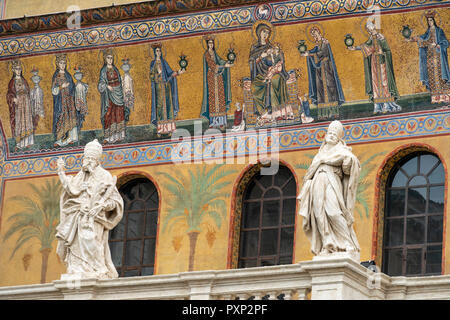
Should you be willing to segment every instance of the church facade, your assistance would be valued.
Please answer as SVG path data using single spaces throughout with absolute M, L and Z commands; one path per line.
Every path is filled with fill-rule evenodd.
M 1 147 L 0 152 L 0 287 L 45 284 L 58 280 L 66 270 L 56 253 L 56 227 L 59 223 L 60 185 L 57 173 L 57 159 L 63 158 L 67 174 L 76 174 L 81 168 L 84 145 L 96 138 L 103 146 L 102 166 L 117 177 L 117 186 L 124 200 L 124 219 L 109 234 L 110 251 L 121 282 L 147 275 L 166 280 L 195 273 L 229 276 L 266 270 L 299 275 L 315 266 L 301 263 L 312 259 L 310 244 L 303 230 L 297 198 L 307 169 L 322 143 L 330 121 L 339 120 L 344 126 L 344 140 L 361 163 L 354 215 L 354 229 L 361 248 L 361 261 L 370 262 L 387 278 L 442 279 L 450 272 L 448 228 L 448 167 L 450 156 L 450 74 L 448 62 L 449 2 L 429 0 L 231 1 L 169 1 L 124 2 L 110 7 L 58 9 L 31 7 L 32 15 L 5 1 L 0 29 L 0 92 Z M 308 297 L 309 283 L 294 295 Z M 355 273 L 362 272 L 357 264 L 350 267 Z M 278 272 L 273 281 L 284 281 Z M 184 295 L 174 291 L 172 298 Z

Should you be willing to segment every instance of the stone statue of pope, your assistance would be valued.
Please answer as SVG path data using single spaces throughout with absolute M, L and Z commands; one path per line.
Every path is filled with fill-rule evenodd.
M 333 121 L 329 126 L 324 141 L 306 173 L 302 189 L 298 198 L 300 202 L 299 213 L 303 218 L 303 229 L 311 242 L 311 252 L 317 256 L 326 256 L 338 252 L 347 252 L 353 259 L 359 259 L 360 248 L 353 227 L 353 211 L 356 199 L 356 195 L 359 176 L 361 170 L 359 161 L 343 140 L 344 132 L 343 125 L 338 121 Z
M 119 223 L 123 214 L 123 201 L 116 187 L 116 178 L 100 166 L 102 147 L 96 139 L 85 145 L 82 169 L 74 176 L 67 176 L 64 172 L 64 161 L 60 158 L 58 162 L 58 173 L 63 189 L 60 201 L 60 222 L 56 229 L 56 236 L 58 240 L 57 253 L 67 268 L 67 273 L 60 279 L 69 279 L 73 277 L 78 279 L 87 278 L 95 278 L 102 279 L 119 277 L 113 264 L 108 243 L 108 232 Z

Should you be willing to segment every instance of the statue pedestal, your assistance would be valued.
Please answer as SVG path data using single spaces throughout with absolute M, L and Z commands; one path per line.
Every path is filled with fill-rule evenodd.
M 80 273 L 76 274 L 62 274 L 60 280 L 65 281 L 78 281 L 84 279 L 95 279 L 99 278 L 97 274 L 93 273 Z
M 383 285 L 387 282 L 386 278 L 387 276 L 381 273 L 373 271 L 361 265 L 354 254 L 353 256 L 348 253 L 343 252 L 341 253 L 336 253 L 324 256 L 316 256 L 312 260 L 299 262 L 303 270 L 307 271 L 311 277 L 311 300 L 344 300 L 385 299 L 385 294 L 383 289 Z
M 82 278 L 80 274 L 63 274 L 60 280 L 53 281 L 55 287 L 62 293 L 65 300 L 90 300 L 95 299 L 96 294 L 96 290 L 98 283 L 98 279 L 94 277 L 88 278 Z
M 349 252 L 336 252 L 328 254 L 322 255 L 314 256 L 312 260 L 315 261 L 327 260 L 331 259 L 342 258 L 349 258 L 357 262 L 358 264 L 360 261 L 360 253 L 356 251 L 353 251 Z

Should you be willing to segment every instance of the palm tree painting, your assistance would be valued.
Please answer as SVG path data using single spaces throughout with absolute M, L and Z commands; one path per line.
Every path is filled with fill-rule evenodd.
M 46 181 L 44 185 L 37 186 L 33 184 L 28 184 L 33 191 L 35 197 L 20 195 L 9 198 L 10 201 L 14 201 L 22 206 L 22 210 L 9 217 L 7 221 L 12 222 L 4 236 L 3 241 L 7 241 L 12 235 L 19 234 L 12 252 L 10 256 L 10 260 L 23 245 L 33 239 L 37 239 L 40 243 L 40 252 L 42 256 L 41 273 L 41 277 L 40 282 L 45 284 L 49 255 L 52 249 L 52 244 L 55 239 L 56 227 L 59 222 L 59 212 L 60 214 L 59 202 L 61 191 L 61 186 L 58 179 L 52 179 Z
M 368 198 L 369 196 L 367 192 L 372 184 L 373 183 L 366 180 L 367 176 L 375 169 L 376 165 L 373 161 L 375 158 L 386 153 L 385 151 L 383 152 L 376 153 L 366 159 L 365 160 L 366 154 L 360 157 L 359 157 L 361 168 L 358 185 L 356 197 L 356 204 L 355 209 L 362 218 L 364 214 L 367 219 L 369 216 Z M 303 170 L 307 170 L 309 167 L 311 162 L 302 162 L 304 163 L 296 164 L 295 168 Z M 305 154 L 306 157 L 312 160 L 315 155 L 311 154 Z
M 189 240 L 189 261 L 188 270 L 193 272 L 196 246 L 198 236 L 203 230 L 205 224 L 204 220 L 207 216 L 213 220 L 219 230 L 223 220 L 226 216 L 226 204 L 225 200 L 227 195 L 221 190 L 232 182 L 223 180 L 236 170 L 225 169 L 223 164 L 215 166 L 208 170 L 206 165 L 201 168 L 197 166 L 195 171 L 190 169 L 187 170 L 187 174 L 176 169 L 172 174 L 162 172 L 158 172 L 161 176 L 165 177 L 166 181 L 164 188 L 169 191 L 174 198 L 168 204 L 167 214 L 162 225 L 162 232 L 169 232 L 174 225 L 182 224 L 186 230 Z
M 373 183 L 372 181 L 367 181 L 366 179 L 369 174 L 374 170 L 377 164 L 376 161 L 374 164 L 373 160 L 377 157 L 386 153 L 386 151 L 376 153 L 372 155 L 366 159 L 366 154 L 362 155 L 360 160 L 361 162 L 361 169 L 358 186 L 357 190 L 356 199 L 357 206 L 355 207 L 361 218 L 363 216 L 362 211 L 365 213 L 365 217 L 369 218 L 368 198 L 369 196 L 367 192 L 369 188 Z

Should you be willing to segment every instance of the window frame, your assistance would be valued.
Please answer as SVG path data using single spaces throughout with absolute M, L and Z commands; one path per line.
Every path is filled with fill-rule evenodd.
M 117 226 L 109 232 L 109 237 L 108 241 L 111 248 L 111 243 L 121 242 L 123 243 L 122 250 L 121 266 L 115 266 L 120 278 L 121 277 L 142 276 L 142 270 L 145 268 L 153 268 L 153 273 L 144 275 L 151 275 L 155 274 L 156 256 L 160 202 L 160 194 L 157 185 L 151 180 L 143 176 L 132 176 L 118 188 L 120 194 L 124 200 L 124 206 L 122 221 L 118 223 L 123 223 L 123 237 L 114 239 L 112 235 L 113 231 Z M 151 185 L 150 193 L 143 198 L 136 198 L 127 202 L 124 198 L 124 194 L 123 190 L 133 184 L 137 185 L 140 183 L 145 183 Z M 128 238 L 128 234 L 129 214 L 133 214 L 136 213 L 140 213 L 144 215 L 141 236 L 137 237 Z M 139 264 L 135 265 L 126 265 L 127 241 L 138 241 L 140 240 L 140 251 Z M 153 254 L 152 263 L 148 263 L 144 264 L 144 253 L 146 240 L 151 240 L 154 239 Z M 150 213 L 156 215 L 156 225 L 152 228 L 155 230 L 153 235 L 145 235 L 147 227 L 149 229 L 147 218 Z M 141 209 L 137 209 L 127 210 L 127 203 L 130 208 L 135 201 L 143 201 L 145 206 Z M 156 195 L 156 206 L 147 208 L 144 201 L 152 199 L 153 195 Z M 137 271 L 138 275 L 126 275 L 127 272 L 131 272 L 133 271 Z M 129 200 L 129 196 L 125 196 Z
M 256 267 L 265 266 L 261 261 L 268 260 L 273 260 L 275 265 L 280 265 L 280 259 L 289 257 L 292 263 L 294 256 L 297 200 L 297 187 L 296 178 L 293 172 L 286 166 L 279 165 L 289 173 L 289 177 L 279 186 L 275 184 L 275 180 L 276 174 L 271 176 L 271 184 L 264 186 L 258 179 L 260 176 L 258 171 L 253 174 L 246 184 L 242 194 L 241 212 L 240 221 L 239 240 L 236 268 L 245 268 L 243 265 L 245 261 L 256 260 Z M 275 254 L 261 255 L 262 233 L 266 230 L 277 230 L 277 246 Z M 278 224 L 270 226 L 263 226 L 263 217 L 264 203 L 271 201 L 279 201 L 278 214 Z M 256 256 L 246 257 L 242 256 L 244 233 L 249 232 L 254 232 L 258 231 L 257 251 Z M 259 203 L 259 222 L 257 227 L 244 227 L 244 219 L 246 218 L 245 205 L 248 203 Z M 294 208 L 293 221 L 289 224 L 283 224 L 283 206 L 285 200 L 293 200 L 295 203 Z M 292 251 L 288 254 L 281 254 L 282 242 L 282 229 L 292 230 Z M 262 191 L 259 198 L 246 199 L 247 194 L 252 191 L 249 189 L 252 185 L 254 181 L 254 187 L 258 187 Z M 274 189 L 279 191 L 279 197 L 274 197 L 264 198 L 268 191 Z M 293 181 L 293 189 L 292 195 L 285 195 L 287 190 L 283 193 L 283 189 L 289 185 Z
M 402 254 L 401 265 L 401 274 L 394 276 L 423 276 L 440 275 L 443 271 L 444 228 L 445 222 L 445 194 L 446 178 L 444 165 L 439 156 L 430 151 L 419 150 L 408 154 L 396 161 L 390 170 L 384 190 L 385 195 L 382 252 L 382 270 L 385 274 L 389 270 L 387 255 L 389 250 L 401 250 Z M 424 212 L 412 214 L 408 212 L 409 207 L 408 202 L 410 194 L 409 189 L 426 188 L 425 208 Z M 408 244 L 407 237 L 408 219 L 413 218 L 423 218 L 424 222 L 423 226 L 424 232 L 423 237 L 423 241 L 418 243 Z M 443 187 L 444 191 L 443 196 L 443 208 L 441 212 L 429 213 L 430 191 L 432 187 Z M 440 272 L 427 272 L 427 258 L 428 248 L 433 247 L 440 246 L 441 257 Z M 404 191 L 404 197 L 403 211 L 401 215 L 390 215 L 390 194 L 392 190 L 399 190 Z M 442 217 L 442 233 L 440 242 L 428 242 L 429 217 Z M 388 244 L 389 238 L 388 231 L 391 225 L 392 221 L 399 221 L 403 220 L 403 235 L 401 244 L 393 245 Z M 408 250 L 421 249 L 420 268 L 420 273 L 408 273 L 408 264 L 407 260 Z M 421 162 L 422 156 L 431 155 L 436 158 L 436 162 L 426 174 L 421 173 Z M 437 183 L 430 183 L 428 178 L 441 164 L 444 171 L 444 176 L 441 182 Z M 413 159 L 417 159 L 416 172 L 409 174 L 403 168 L 405 164 Z M 408 179 L 403 186 L 392 186 L 395 178 L 400 171 Z M 410 185 L 410 183 L 417 176 L 424 176 L 427 183 L 418 185 Z

